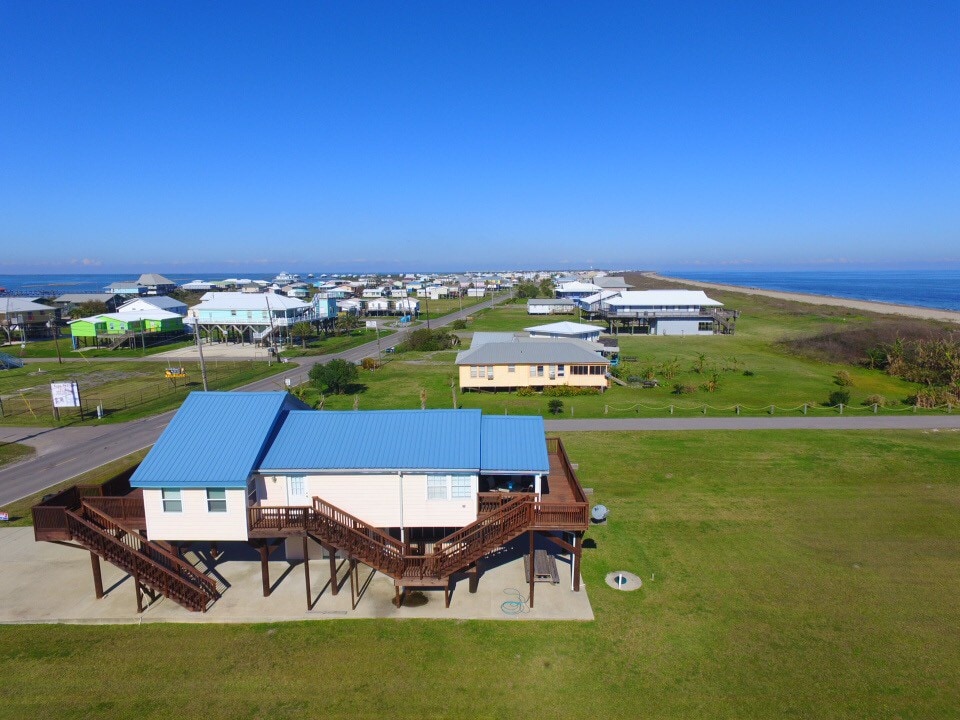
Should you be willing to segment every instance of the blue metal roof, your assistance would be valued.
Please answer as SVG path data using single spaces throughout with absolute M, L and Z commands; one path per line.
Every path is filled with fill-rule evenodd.
M 502 472 L 531 474 L 549 472 L 549 461 L 545 439 L 545 430 L 542 416 L 484 416 L 482 420 L 481 443 L 481 472 L 488 473 Z
M 194 392 L 189 395 L 156 443 L 130 479 L 133 487 L 245 487 L 250 473 L 255 470 L 279 423 L 286 412 L 307 407 L 286 392 Z
M 458 410 L 318 411 L 293 412 L 289 414 L 260 466 L 262 472 L 286 470 L 462 470 L 476 472 L 480 466 L 481 411 L 477 409 Z

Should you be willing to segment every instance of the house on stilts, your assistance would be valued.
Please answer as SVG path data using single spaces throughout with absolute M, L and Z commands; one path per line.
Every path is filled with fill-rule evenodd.
M 309 598 L 309 560 L 329 558 L 332 594 L 338 592 L 337 563 L 348 559 L 351 570 L 361 563 L 393 579 L 398 606 L 409 588 L 443 588 L 447 608 L 455 579 L 465 577 L 474 593 L 482 573 L 478 561 L 524 535 L 529 536 L 532 568 L 536 538 L 545 538 L 570 556 L 572 590 L 579 591 L 582 538 L 588 526 L 588 502 L 560 440 L 545 437 L 542 417 L 483 416 L 480 410 L 315 411 L 285 392 L 239 393 L 192 393 L 187 399 L 129 481 L 102 488 L 72 487 L 32 508 L 37 541 L 70 541 L 90 550 L 97 596 L 103 595 L 98 562 L 103 558 L 134 576 L 139 610 L 143 593 L 167 596 L 191 610 L 206 611 L 224 592 L 211 576 L 183 560 L 182 548 L 191 543 L 247 543 L 259 550 L 264 596 L 270 595 L 269 556 L 282 548 L 288 561 L 305 562 Z M 534 572 L 529 573 L 531 607 L 534 601 Z

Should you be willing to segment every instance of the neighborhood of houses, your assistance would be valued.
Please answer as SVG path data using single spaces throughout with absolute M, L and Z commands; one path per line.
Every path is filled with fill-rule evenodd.
M 465 579 L 475 593 L 485 557 L 523 536 L 529 536 L 528 576 L 531 607 L 536 577 L 558 579 L 555 555 L 535 556 L 538 537 L 568 559 L 571 590 L 578 591 L 581 542 L 590 523 L 587 498 L 560 440 L 546 438 L 541 416 L 485 415 L 474 409 L 353 411 L 312 410 L 288 392 L 242 393 L 192 392 L 134 473 L 97 488 L 73 486 L 32 508 L 37 541 L 71 541 L 90 551 L 96 597 L 103 595 L 99 563 L 103 558 L 134 576 L 139 611 L 145 596 L 165 596 L 193 611 L 207 611 L 224 590 L 206 571 L 183 560 L 182 550 L 193 543 L 209 544 L 212 552 L 227 543 L 247 543 L 259 551 L 264 595 L 270 594 L 269 557 L 280 547 L 289 561 L 328 560 L 332 593 L 340 588 L 339 563 L 364 564 L 393 580 L 399 607 L 411 588 L 441 588 L 448 607 L 454 585 Z M 605 392 L 619 357 L 621 334 L 696 335 L 732 332 L 736 315 L 698 290 L 634 290 L 619 275 L 520 275 L 329 278 L 306 283 L 285 273 L 272 283 L 238 280 L 186 283 L 193 304 L 165 277 L 151 273 L 133 281 L 112 283 L 104 293 L 62 295 L 47 305 L 28 298 L 0 298 L 0 321 L 9 338 L 48 339 L 61 322 L 69 328 L 74 349 L 118 346 L 145 338 L 180 338 L 192 334 L 198 343 L 224 337 L 243 344 L 272 345 L 296 323 L 331 324 L 339 315 L 395 315 L 398 323 L 411 322 L 431 300 L 473 297 L 545 283 L 554 297 L 527 299 L 531 325 L 514 332 L 474 332 L 454 361 L 461 392 Z M 76 310 L 97 306 L 104 311 L 87 314 Z

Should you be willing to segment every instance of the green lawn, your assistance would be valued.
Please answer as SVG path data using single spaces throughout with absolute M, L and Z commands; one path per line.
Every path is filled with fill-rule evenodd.
M 779 344 L 781 340 L 822 331 L 826 327 L 860 327 L 874 321 L 876 316 L 837 308 L 814 306 L 730 293 L 717 295 L 729 305 L 742 311 L 735 335 L 669 336 L 619 335 L 623 378 L 655 376 L 661 386 L 654 388 L 612 386 L 604 395 L 563 398 L 565 414 L 581 417 L 615 417 L 664 416 L 673 406 L 675 414 L 712 414 L 734 414 L 739 405 L 743 414 L 766 414 L 772 404 L 776 413 L 801 413 L 805 404 L 809 413 L 837 413 L 825 405 L 831 392 L 840 389 L 833 376 L 842 369 L 852 376 L 851 401 L 845 412 L 864 414 L 872 412 L 872 407 L 865 404 L 870 395 L 882 395 L 890 404 L 880 412 L 894 413 L 913 412 L 903 403 L 919 386 L 860 366 L 823 362 L 790 353 Z M 366 389 L 360 406 L 384 408 L 395 402 L 419 404 L 419 388 L 426 388 L 430 407 L 450 407 L 449 380 L 457 374 L 452 358 L 447 367 L 421 363 L 415 354 L 402 354 L 395 361 L 406 364 L 410 358 L 419 362 L 395 366 L 378 376 L 365 376 Z M 472 331 L 520 331 L 534 325 L 563 320 L 577 321 L 577 316 L 528 316 L 525 304 L 507 304 L 478 312 L 460 333 L 467 348 Z M 548 396 L 524 398 L 508 393 L 462 395 L 464 407 L 481 407 L 493 412 L 546 413 Z M 674 392 L 678 383 L 693 390 L 680 396 Z M 331 399 L 327 406 L 337 407 L 338 399 Z M 705 388 L 715 380 L 715 390 Z
M 960 657 L 955 633 L 960 617 L 960 448 L 957 433 L 771 432 L 741 433 L 573 433 L 562 436 L 583 481 L 611 511 L 609 525 L 589 530 L 582 568 L 597 620 L 593 623 L 336 620 L 270 625 L 0 626 L 0 672 L 6 684 L 0 717 L 167 717 L 184 714 L 185 698 L 202 698 L 202 710 L 185 710 L 208 718 L 399 717 L 502 717 L 809 718 L 952 718 L 960 704 Z M 642 590 L 622 594 L 603 585 L 605 573 L 623 568 L 644 579 Z
M 17 443 L 0 443 L 0 466 L 19 460 L 34 453 L 34 449 L 29 446 Z
M 361 328 L 345 335 L 332 335 L 328 337 L 315 337 L 308 340 L 306 350 L 298 339 L 294 338 L 292 342 L 280 355 L 290 358 L 340 353 L 366 343 L 377 341 L 377 330 Z M 393 334 L 393 330 L 380 329 L 381 340 Z
M 191 336 L 183 336 L 184 339 L 160 342 L 153 339 L 150 334 L 146 334 L 144 338 L 146 343 L 145 349 L 139 345 L 140 338 L 136 350 L 125 347 L 112 350 L 89 347 L 73 351 L 69 334 L 60 338 L 59 345 L 60 356 L 66 359 L 87 358 L 133 358 L 142 357 L 190 346 L 195 343 Z M 17 357 L 30 358 L 57 358 L 57 352 L 56 343 L 52 340 L 45 341 L 30 341 L 22 351 L 19 344 L 7 346 L 4 351 Z
M 187 378 L 174 381 L 165 378 L 166 363 L 136 361 L 112 362 L 94 361 L 85 362 L 29 364 L 23 368 L 3 371 L 0 375 L 0 396 L 3 406 L 3 417 L 0 424 L 31 425 L 53 425 L 50 388 L 50 382 L 73 380 L 78 382 L 87 420 L 93 420 L 96 405 L 103 405 L 107 422 L 121 422 L 155 414 L 178 407 L 189 391 L 202 388 L 199 363 L 179 363 L 187 370 Z M 231 389 L 287 369 L 282 364 L 263 361 L 212 361 L 207 363 L 208 388 L 219 390 Z M 60 424 L 79 422 L 79 412 L 75 409 L 62 409 Z

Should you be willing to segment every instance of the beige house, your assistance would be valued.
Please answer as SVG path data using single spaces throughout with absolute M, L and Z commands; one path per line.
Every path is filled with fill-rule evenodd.
M 539 390 L 552 386 L 592 387 L 602 391 L 609 386 L 607 376 L 610 364 L 600 353 L 600 347 L 592 348 L 593 344 L 575 340 L 516 338 L 504 341 L 497 337 L 489 342 L 478 342 L 476 335 L 472 347 L 458 354 L 456 362 L 459 372 L 460 390 L 502 390 L 529 387 Z

